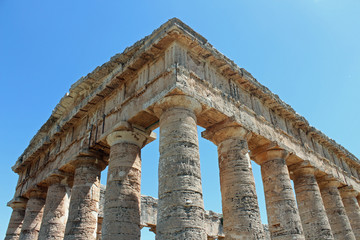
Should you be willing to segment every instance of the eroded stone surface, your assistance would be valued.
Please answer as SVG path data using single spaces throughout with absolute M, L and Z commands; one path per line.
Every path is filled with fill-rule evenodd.
M 42 220 L 45 202 L 46 194 L 46 190 L 44 189 L 37 189 L 30 192 L 29 199 L 27 203 L 26 208 L 24 219 L 19 239 L 22 240 L 34 240 L 38 239 L 38 237 Z
M 67 221 L 68 215 L 69 206 L 70 198 L 70 192 L 71 190 L 67 183 L 62 183 L 60 178 L 53 180 L 48 188 L 43 217 L 38 240 L 48 240 L 46 239 L 60 240 L 64 238 L 65 229 Z
M 77 200 L 72 197 L 68 224 L 65 239 L 94 239 L 97 226 L 102 226 L 96 221 L 99 186 L 97 179 L 103 166 L 96 170 L 98 162 L 86 167 L 79 167 L 74 163 L 74 159 L 95 152 L 107 161 L 111 150 L 110 143 L 106 140 L 110 134 L 122 128 L 123 122 L 138 129 L 150 131 L 161 125 L 160 145 L 161 157 L 160 161 L 159 212 L 159 238 L 173 238 L 204 239 L 204 213 L 202 199 L 196 125 L 209 129 L 230 119 L 237 125 L 242 127 L 250 133 L 247 143 L 250 153 L 254 156 L 270 149 L 281 149 L 291 152 L 292 157 L 285 160 L 274 159 L 265 163 L 260 159 L 254 159 L 256 163 L 261 164 L 265 187 L 268 212 L 273 239 L 303 239 L 298 212 L 289 182 L 286 164 L 291 165 L 307 161 L 315 169 L 319 176 L 327 175 L 338 182 L 339 186 L 351 186 L 355 191 L 360 192 L 360 183 L 359 179 L 360 167 L 359 160 L 345 149 L 313 127 L 301 116 L 262 85 L 246 70 L 237 66 L 209 44 L 205 38 L 177 19 L 172 19 L 148 36 L 130 47 L 121 54 L 117 54 L 106 63 L 75 83 L 54 110 L 51 116 L 31 141 L 12 169 L 20 175 L 13 198 L 26 197 L 37 187 L 46 185 L 47 179 L 52 176 L 59 170 L 71 174 L 75 173 L 73 193 Z M 20 227 L 20 211 L 13 221 Z M 23 231 L 30 225 L 24 220 Z M 323 198 L 332 199 L 324 191 Z M 13 225 L 10 229 L 16 232 L 17 227 Z M 144 145 L 152 140 L 147 139 Z M 221 153 L 222 157 L 229 153 Z M 329 194 L 336 190 L 332 189 Z
M 332 231 L 335 240 L 346 239 L 350 240 L 355 239 L 354 233 L 353 232 L 343 203 L 338 189 L 339 183 L 333 180 L 323 179 L 318 179 L 318 181 L 323 201 L 329 221 Z
M 100 174 L 104 166 L 96 156 L 84 156 L 78 158 L 76 164 L 75 162 L 76 168 L 74 178 L 74 183 L 72 188 L 68 220 L 66 226 L 64 240 L 70 240 L 80 239 L 87 240 L 95 240 L 96 238 L 97 221 L 98 217 L 100 193 Z
M 257 155 L 256 158 L 261 164 L 261 171 L 265 194 L 266 205 L 269 227 L 271 235 L 271 239 L 279 239 L 283 240 L 288 239 L 305 239 L 301 222 L 288 171 L 285 161 L 287 155 L 286 151 L 279 149 L 273 149 Z
M 148 227 L 150 231 L 153 231 L 156 235 L 157 213 L 158 203 L 158 199 L 154 198 L 150 196 L 146 196 L 142 195 L 141 198 L 141 227 Z M 223 230 L 223 218 L 222 214 L 216 213 L 212 211 L 205 211 L 205 227 L 208 240 L 209 239 L 224 239 L 225 236 Z M 100 201 L 99 221 L 101 222 L 103 217 L 103 211 L 102 211 L 104 203 L 105 195 L 106 189 L 105 191 L 105 186 L 102 186 Z M 264 240 L 270 240 L 270 233 L 267 225 L 263 225 L 264 233 Z M 101 239 L 101 235 L 98 235 L 98 239 Z M 97 230 L 101 232 L 101 228 Z
M 356 239 L 360 239 L 360 210 L 358 202 L 356 196 L 359 194 L 350 187 L 342 187 L 344 188 L 340 188 L 340 192 L 345 209 L 350 222 L 351 226 L 352 229 Z
M 17 198 L 19 199 L 14 199 L 14 201 L 8 203 L 8 207 L 9 205 L 13 210 L 8 227 L 5 238 L 5 240 L 18 240 L 19 238 L 23 223 L 23 222 L 25 215 L 25 211 L 26 207 L 27 199 L 23 198 Z
M 228 240 L 237 239 L 264 239 L 263 227 L 261 223 L 260 212 L 257 200 L 254 180 L 246 137 L 248 133 L 246 130 L 238 126 L 223 126 L 218 126 L 211 131 L 214 133 L 206 132 L 202 135 L 207 137 L 218 145 L 218 149 L 220 176 L 220 182 L 222 198 L 222 203 L 224 231 Z
M 140 240 L 140 207 L 141 195 L 140 191 L 141 187 L 141 164 L 140 151 L 146 137 L 131 131 L 122 130 L 124 131 L 117 131 L 108 136 L 108 141 L 111 147 L 110 152 L 110 160 L 108 170 L 107 185 L 107 189 L 105 197 L 104 214 L 104 220 L 102 224 L 102 239 L 119 239 Z
M 166 100 L 158 105 L 160 118 L 160 140 L 159 181 L 159 200 L 157 222 L 157 230 L 156 239 L 160 240 L 181 239 L 206 240 L 206 234 L 204 226 L 204 209 L 202 193 L 200 165 L 197 130 L 195 111 L 200 108 L 200 104 L 185 96 L 170 96 L 168 101 Z M 192 106 L 184 106 L 183 102 L 193 102 Z
M 308 166 L 294 166 L 293 175 L 294 173 L 294 185 L 298 207 L 305 236 L 306 240 L 329 239 L 334 239 L 332 234 L 330 225 L 328 220 L 319 188 L 314 174 L 315 168 Z

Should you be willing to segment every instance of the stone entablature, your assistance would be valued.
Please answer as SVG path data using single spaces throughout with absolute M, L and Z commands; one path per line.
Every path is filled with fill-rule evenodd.
M 258 141 L 260 136 L 264 137 L 262 147 L 250 144 L 250 149 L 255 151 L 263 147 L 280 146 L 286 149 L 303 160 L 308 160 L 320 170 L 332 175 L 343 183 L 353 184 L 359 190 L 359 160 L 342 147 L 311 126 L 289 106 L 259 83 L 245 70 L 240 68 L 212 47 L 206 40 L 179 21 L 175 19 L 163 25 L 152 34 L 128 48 L 121 54 L 116 55 L 108 62 L 74 84 L 56 107 L 48 121 L 39 131 L 13 168 L 20 176 L 19 186 L 24 190 L 18 190 L 18 194 L 23 194 L 30 186 L 40 183 L 45 176 L 50 174 L 46 168 L 51 163 L 51 169 L 60 168 L 66 169 L 66 165 L 75 153 L 93 148 L 100 148 L 105 152 L 107 147 L 104 141 L 105 136 L 115 127 L 117 120 L 124 118 L 148 130 L 157 128 L 157 118 L 152 112 L 152 104 L 175 88 L 200 100 L 206 107 L 198 119 L 198 124 L 205 128 L 228 117 L 233 117 L 235 121 L 254 133 L 254 141 Z M 31 182 L 29 177 L 42 176 Z
M 312 210 L 325 215 L 325 208 L 333 233 L 323 233 L 331 239 L 332 235 L 350 234 L 352 239 L 355 235 L 350 228 L 358 229 L 359 214 L 351 214 L 347 219 L 344 206 L 333 206 L 330 201 L 346 202 L 346 209 L 360 209 L 353 201 L 360 191 L 360 167 L 358 159 L 342 147 L 311 126 L 289 106 L 259 83 L 245 70 L 238 67 L 215 49 L 201 36 L 177 19 L 171 19 L 154 32 L 75 83 L 54 110 L 52 115 L 35 136 L 28 147 L 13 167 L 19 178 L 14 198 L 10 205 L 14 206 L 12 231 L 18 235 L 20 219 L 24 214 L 24 226 L 21 234 L 38 234 L 39 229 L 32 229 L 28 222 L 41 219 L 44 209 L 58 209 L 45 201 L 46 189 L 63 188 L 66 203 L 66 188 L 71 187 L 73 197 L 68 204 L 69 213 L 65 233 L 65 239 L 76 239 L 86 231 L 88 239 L 96 236 L 99 195 L 99 177 L 102 170 L 109 164 L 108 183 L 113 191 L 106 197 L 104 227 L 115 230 L 123 219 L 112 221 L 121 215 L 129 217 L 125 222 L 133 231 L 108 231 L 103 237 L 108 240 L 119 234 L 133 240 L 139 236 L 141 148 L 156 138 L 152 131 L 160 126 L 159 213 L 157 224 L 157 239 L 168 239 L 177 234 L 182 237 L 191 236 L 196 239 L 205 239 L 205 213 L 203 205 L 196 125 L 206 128 L 202 136 L 214 142 L 218 147 L 224 217 L 229 240 L 239 235 L 262 239 L 263 231 L 258 212 L 257 197 L 254 191 L 250 158 L 261 165 L 268 213 L 269 227 L 273 240 L 285 237 L 304 240 L 304 236 L 320 235 L 310 227 L 302 227 L 313 222 L 305 222 L 307 208 L 298 207 L 293 194 L 290 178 L 296 181 L 307 181 L 311 187 L 301 182 L 295 185 L 295 190 L 303 195 L 297 200 L 310 196 L 315 202 L 321 198 L 324 202 Z M 332 225 L 337 217 L 328 210 L 340 207 L 344 224 Z M 347 187 L 355 191 L 355 196 L 349 199 L 347 194 L 340 196 L 339 189 Z M 310 167 L 314 173 L 299 178 L 298 168 Z M 29 199 L 25 214 L 23 208 L 14 207 L 20 198 Z M 233 222 L 238 217 L 244 217 L 243 225 Z M 175 169 L 164 168 L 170 163 L 180 166 Z M 328 182 L 336 182 L 330 187 L 324 187 L 324 178 Z M 53 177 L 61 179 L 61 184 L 53 185 Z M 227 190 L 236 201 L 226 200 Z M 256 212 L 251 219 L 243 216 L 252 211 Z M 34 198 L 34 188 L 43 190 Z M 286 219 L 283 213 L 288 211 L 292 212 Z M 255 229 L 246 227 L 250 224 L 259 226 Z M 228 187 L 238 181 L 239 185 L 235 187 Z M 176 214 L 169 210 L 168 205 L 172 206 Z M 325 221 L 324 226 L 329 230 L 329 224 Z

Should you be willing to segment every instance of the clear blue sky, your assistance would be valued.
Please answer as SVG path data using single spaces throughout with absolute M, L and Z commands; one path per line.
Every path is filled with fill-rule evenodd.
M 177 17 L 201 34 L 218 50 L 253 74 L 257 80 L 277 94 L 312 124 L 356 155 L 360 156 L 360 109 L 359 105 L 360 75 L 360 2 L 356 0 L 316 0 L 290 1 L 268 0 L 246 1 L 110 1 L 30 1 L 0 0 L 0 75 L 1 87 L 0 102 L 1 106 L 0 143 L 1 152 L 0 237 L 4 236 L 12 210 L 5 205 L 13 196 L 17 178 L 10 168 L 26 147 L 33 136 L 50 115 L 52 110 L 74 82 L 108 60 L 114 55 L 150 33 L 170 18 Z M 217 211 L 221 211 L 218 176 L 216 147 L 204 140 L 200 141 L 205 207 Z M 158 158 L 158 143 L 154 142 L 144 149 L 143 160 L 143 194 L 157 196 L 156 166 Z M 261 192 L 261 176 L 254 165 L 257 190 Z M 263 219 L 266 223 L 264 200 L 259 192 Z M 143 239 L 154 239 L 148 234 L 144 233 Z

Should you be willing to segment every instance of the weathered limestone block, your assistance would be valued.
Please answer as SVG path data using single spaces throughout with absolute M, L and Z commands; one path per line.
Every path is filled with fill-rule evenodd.
M 160 119 L 160 149 L 159 172 L 159 201 L 157 223 L 157 232 L 156 239 L 161 240 L 181 239 L 198 240 L 206 240 L 206 233 L 204 223 L 204 209 L 202 191 L 200 165 L 197 130 L 197 122 L 196 113 L 200 112 L 202 107 L 197 101 L 190 97 L 182 95 L 176 95 L 163 98 L 157 105 L 155 110 Z
M 272 240 L 305 239 L 298 209 L 296 203 L 287 166 L 285 162 L 285 159 L 288 154 L 285 150 L 279 149 L 271 149 L 255 156 L 257 162 L 261 164 L 261 171 L 264 187 L 268 221 Z
M 141 225 L 142 227 L 151 226 L 156 226 L 157 221 L 157 217 L 158 201 L 157 199 L 150 196 L 143 196 L 145 195 L 141 196 Z
M 312 166 L 300 166 L 296 165 L 296 166 L 289 168 L 292 170 L 293 174 L 294 185 L 298 207 L 305 236 L 307 240 L 328 239 L 334 239 L 329 222 L 321 196 L 320 190 L 318 185 L 314 174 L 315 170 Z
M 100 192 L 100 175 L 106 164 L 99 157 L 95 155 L 93 156 L 80 156 L 72 163 L 76 166 L 73 186 L 71 192 L 71 196 L 68 220 L 66 226 L 64 239 L 67 240 L 81 239 L 86 240 L 95 240 L 96 238 L 97 220 L 98 216 Z
M 110 158 L 108 170 L 107 185 L 107 190 L 105 194 L 104 217 L 102 228 L 102 239 L 105 240 L 117 239 L 140 240 L 140 218 L 141 212 L 140 208 L 141 200 L 141 149 L 144 145 L 146 140 L 145 134 L 133 130 L 128 126 L 121 130 L 113 132 L 106 138 L 110 146 Z
M 338 189 L 339 183 L 335 180 L 324 178 L 318 179 L 318 181 L 323 201 L 329 221 L 332 231 L 335 240 L 342 240 L 346 239 L 349 240 L 356 239 L 353 232 L 343 203 Z
M 141 227 L 148 227 L 150 232 L 151 231 L 156 234 L 157 215 L 158 203 L 158 199 L 149 196 L 141 195 Z M 209 239 L 224 239 L 223 224 L 223 215 L 212 211 L 205 211 L 205 227 L 208 240 Z M 101 240 L 101 228 L 103 216 L 103 212 L 102 210 L 104 206 L 105 190 L 105 186 L 101 184 L 100 209 L 98 219 L 97 240 Z M 264 240 L 270 240 L 270 233 L 267 225 L 263 223 L 264 235 Z
M 68 216 L 68 212 L 70 199 L 70 188 L 63 177 L 57 176 L 53 176 L 48 181 L 49 183 L 42 222 L 39 235 L 39 240 L 56 239 L 60 240 L 64 238 L 65 229 Z
M 5 240 L 18 240 L 19 238 L 23 223 L 27 201 L 27 199 L 20 197 L 18 197 L 8 203 L 8 207 L 9 205 L 13 210 L 8 227 L 5 238 Z
M 103 218 L 99 218 L 98 216 L 97 232 L 96 233 L 96 240 L 101 240 L 102 238 L 102 228 Z
M 264 239 L 264 234 L 263 227 L 261 223 L 260 212 L 257 200 L 254 177 L 253 176 L 247 141 L 246 139 L 248 132 L 243 128 L 239 126 L 215 126 L 215 129 L 210 129 L 203 133 L 203 137 L 207 138 L 215 143 L 218 147 L 221 192 L 222 196 L 223 222 L 225 235 L 227 240 L 244 239 Z
M 22 229 L 21 228 L 20 240 L 33 240 L 38 239 L 39 232 L 43 215 L 44 208 L 46 195 L 46 190 L 41 188 L 39 188 L 32 190 L 29 194 L 29 199 L 27 203 Z
M 102 226 L 104 214 L 105 197 L 106 187 L 106 186 L 101 184 L 100 187 L 100 196 L 99 205 L 98 218 L 97 231 L 96 236 L 96 240 L 101 240 L 102 238 Z
M 351 226 L 352 229 L 356 239 L 360 239 L 360 210 L 359 205 L 357 199 L 358 192 L 354 190 L 350 187 L 343 187 L 339 189 L 346 212 L 350 222 Z

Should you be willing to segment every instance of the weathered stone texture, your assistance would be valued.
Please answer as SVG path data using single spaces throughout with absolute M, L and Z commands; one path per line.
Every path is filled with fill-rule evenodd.
M 149 230 L 156 234 L 157 214 L 158 204 L 158 200 L 150 196 L 146 196 L 142 195 L 141 198 L 141 226 L 150 228 Z M 225 236 L 223 230 L 223 215 L 212 211 L 205 211 L 205 227 L 208 240 L 209 239 L 224 239 Z M 101 210 L 104 206 L 105 190 L 105 186 L 102 186 L 100 201 L 100 206 L 99 219 L 98 224 L 100 221 L 100 227 L 102 220 L 103 216 L 103 212 Z M 264 236 L 263 240 L 270 240 L 270 235 L 269 230 L 267 225 L 263 225 L 264 232 Z M 101 239 L 101 233 L 97 235 L 97 239 Z M 98 228 L 98 231 L 101 232 L 101 229 Z
M 5 239 L 6 240 L 18 240 L 19 238 L 23 223 L 23 222 L 25 215 L 25 211 L 26 207 L 27 199 L 21 198 L 19 198 L 15 200 L 17 201 L 10 202 L 8 205 L 13 209 L 6 234 Z
M 157 239 L 205 239 L 224 238 L 213 231 L 220 220 L 214 216 L 210 233 L 207 228 L 208 219 L 203 205 L 197 130 L 197 125 L 221 135 L 219 131 L 212 131 L 218 126 L 225 123 L 244 128 L 249 134 L 246 139 L 235 135 L 217 142 L 213 140 L 218 147 L 225 229 L 229 239 L 242 238 L 262 239 L 263 235 L 247 148 L 261 167 L 267 206 L 270 232 L 273 240 L 304 239 L 299 213 L 291 185 L 287 166 L 306 162 L 315 169 L 317 177 L 325 175 L 336 181 L 339 187 L 348 186 L 360 193 L 359 160 L 345 149 L 316 129 L 244 69 L 239 67 L 211 46 L 208 41 L 178 19 L 171 19 L 150 35 L 139 41 L 74 84 L 56 107 L 48 121 L 43 125 L 13 167 L 19 178 L 14 197 L 30 198 L 26 211 L 14 209 L 6 237 L 15 240 L 21 227 L 20 240 L 37 238 L 41 222 L 44 200 L 31 193 L 39 186 L 47 186 L 48 179 L 59 172 L 75 175 L 64 239 L 95 239 L 103 229 L 103 238 L 140 239 L 140 227 L 147 226 L 157 233 Z M 150 132 L 160 126 L 159 203 L 159 214 L 154 222 L 145 224 L 140 218 L 140 149 L 150 141 L 148 137 L 140 146 L 132 141 L 108 141 L 116 131 L 135 131 L 135 127 L 142 132 Z M 306 238 L 311 239 L 326 239 L 330 237 L 314 176 L 302 173 L 294 177 Z M 336 187 L 323 185 L 320 190 L 334 239 L 354 239 L 350 224 L 357 236 L 359 218 L 353 198 L 343 196 L 344 205 Z M 55 195 L 68 190 L 60 189 L 54 194 L 55 185 L 50 188 L 41 230 L 40 238 L 59 238 L 65 213 L 61 209 L 63 198 Z M 99 177 L 110 156 L 110 160 L 104 226 L 98 221 Z M 291 152 L 291 156 L 285 160 L 285 152 Z M 122 121 L 126 121 L 130 128 L 124 127 Z M 51 215 L 59 210 L 59 216 Z M 350 223 L 345 211 L 344 204 L 350 219 Z
M 46 239 L 60 240 L 64 238 L 65 229 L 68 216 L 68 211 L 70 199 L 70 192 L 71 190 L 67 183 L 61 183 L 61 179 L 54 179 L 50 186 L 48 188 L 43 217 L 38 240 L 48 240 Z
M 352 229 L 356 239 L 360 239 L 360 210 L 358 202 L 356 196 L 359 194 L 350 187 L 344 187 L 339 189 L 346 212 L 350 222 L 351 226 Z
M 263 227 L 261 223 L 260 212 L 257 200 L 254 180 L 246 137 L 248 133 L 246 130 L 238 126 L 228 126 L 224 125 L 214 129 L 214 133 L 204 132 L 203 136 L 208 138 L 218 145 L 218 149 L 220 176 L 220 182 L 222 198 L 222 203 L 224 231 L 228 240 L 243 238 L 244 239 L 264 239 Z
M 273 149 L 261 153 L 256 156 L 257 161 L 261 163 L 261 171 L 265 194 L 266 206 L 270 232 L 272 240 L 305 239 L 299 213 L 291 183 L 287 166 L 285 162 L 285 158 L 287 154 L 286 151 L 279 149 Z
M 23 224 L 19 240 L 34 240 L 38 239 L 44 208 L 46 195 L 46 191 L 43 189 L 38 189 L 30 192 L 29 199 L 27 203 Z
M 340 195 L 338 188 L 339 184 L 337 181 L 324 179 L 318 179 L 318 181 L 323 201 L 329 221 L 332 231 L 335 240 L 342 240 L 346 239 L 349 240 L 356 239 L 353 232 Z
M 114 132 L 108 136 L 108 141 L 110 145 L 110 160 L 108 169 L 107 188 L 105 197 L 104 216 L 104 221 L 102 225 L 102 239 L 106 240 L 117 239 L 140 240 L 140 207 L 141 195 L 140 191 L 141 187 L 141 164 L 140 151 L 146 137 L 128 130 Z
M 331 232 L 331 228 L 329 223 L 323 203 L 320 191 L 314 173 L 315 169 L 310 166 L 295 166 L 295 169 L 293 170 L 294 178 L 294 185 L 298 207 L 305 236 L 307 240 L 328 239 L 334 239 L 334 238 Z
M 201 105 L 189 97 L 181 96 L 172 96 L 164 99 L 158 106 L 158 110 L 160 117 L 160 149 L 159 172 L 159 199 L 157 223 L 157 232 L 156 239 L 161 240 L 181 239 L 206 240 L 206 235 L 204 224 L 204 209 L 202 191 L 199 153 L 196 118 L 195 113 L 201 109 Z
M 73 187 L 72 188 L 68 220 L 66 226 L 64 239 L 67 240 L 81 239 L 86 240 L 96 240 L 96 234 L 99 206 L 100 190 L 100 174 L 105 165 L 96 157 L 88 156 L 78 157 L 76 164 Z

